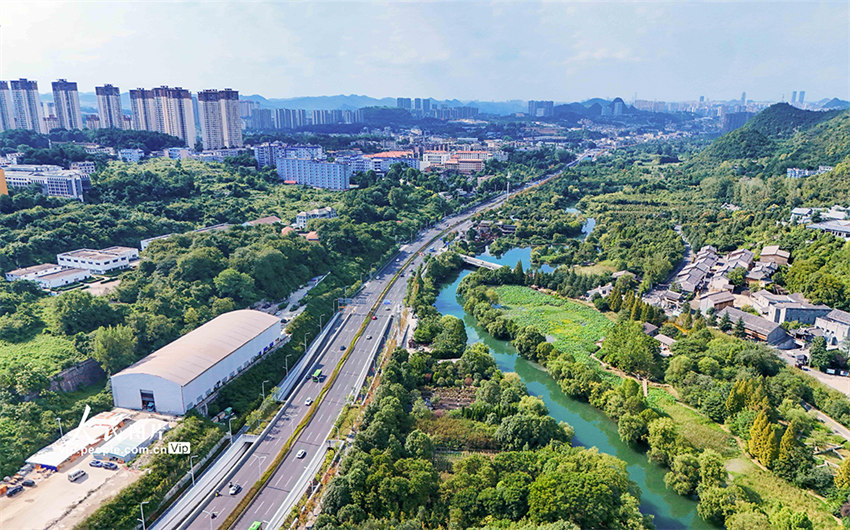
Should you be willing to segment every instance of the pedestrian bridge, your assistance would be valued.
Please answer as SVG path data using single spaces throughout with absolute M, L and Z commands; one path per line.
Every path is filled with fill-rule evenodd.
M 475 267 L 482 268 L 486 268 L 492 270 L 496 270 L 501 268 L 503 266 L 490 262 L 486 261 L 473 257 L 460 254 L 461 259 L 466 263 Z

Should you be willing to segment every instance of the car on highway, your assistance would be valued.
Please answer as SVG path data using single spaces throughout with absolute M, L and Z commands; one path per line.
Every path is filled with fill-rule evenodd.
M 95 460 L 90 461 L 89 466 L 94 468 L 98 468 L 103 467 L 103 462 L 102 462 L 99 460 L 93 459 Z
M 19 485 L 13 487 L 8 489 L 6 492 L 6 496 L 8 497 L 12 497 L 18 494 L 24 490 L 23 486 Z
M 340 348 L 341 351 L 343 351 L 347 348 L 346 347 L 345 345 L 341 345 Z
M 371 340 L 372 339 L 372 335 L 368 335 L 366 338 L 367 340 Z
M 229 495 L 233 496 L 237 494 L 242 490 L 242 486 L 238 484 L 231 484 L 230 488 L 229 489 Z
M 308 397 L 305 401 L 305 406 L 309 406 L 312 405 L 313 401 L 314 400 L 310 397 Z
M 299 451 L 296 456 L 299 459 L 303 459 L 306 455 L 306 451 L 302 449 L 302 450 Z
M 377 316 L 372 316 L 372 320 L 377 320 Z
M 386 311 L 390 311 L 391 309 L 391 307 L 387 306 L 386 309 Z
M 118 470 L 118 465 L 113 462 L 104 462 L 102 467 L 105 469 L 110 470 Z

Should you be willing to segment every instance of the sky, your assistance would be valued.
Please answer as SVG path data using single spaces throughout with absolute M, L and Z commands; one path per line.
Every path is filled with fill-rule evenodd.
M 49 92 L 49 82 L 61 77 L 78 83 L 80 92 L 92 92 L 95 86 L 110 82 L 125 91 L 135 87 L 180 86 L 193 90 L 226 87 L 271 98 L 344 94 L 490 101 L 540 99 L 578 101 L 594 97 L 655 100 L 736 99 L 746 90 L 748 99 L 774 101 L 790 99 L 792 90 L 806 90 L 806 101 L 835 97 L 850 100 L 850 2 L 711 2 L 446 2 L 272 2 L 238 1 L 173 2 L 0 0 L 0 79 L 37 79 L 41 92 Z

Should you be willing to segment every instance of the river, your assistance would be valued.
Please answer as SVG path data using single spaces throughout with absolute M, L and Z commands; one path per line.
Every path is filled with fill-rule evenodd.
M 483 341 L 490 349 L 501 371 L 517 373 L 526 385 L 530 394 L 538 396 L 542 399 L 555 419 L 569 423 L 575 430 L 574 445 L 598 448 L 600 452 L 614 455 L 625 462 L 631 479 L 636 482 L 641 491 L 641 512 L 655 515 L 655 524 L 658 529 L 714 528 L 698 516 L 695 501 L 678 495 L 667 489 L 664 483 L 665 469 L 649 461 L 643 452 L 636 451 L 619 439 L 616 424 L 602 412 L 588 404 L 570 398 L 561 391 L 559 386 L 546 371 L 518 356 L 515 349 L 506 341 L 496 340 L 477 325 L 473 317 L 464 312 L 462 300 L 456 293 L 461 280 L 472 272 L 465 269 L 460 272 L 455 280 L 440 289 L 435 305 L 441 313 L 456 316 L 464 321 L 469 343 Z M 530 265 L 531 248 L 514 248 L 497 258 L 485 253 L 477 256 L 481 259 L 513 267 L 520 260 L 526 270 Z M 551 270 L 545 264 L 540 270 Z

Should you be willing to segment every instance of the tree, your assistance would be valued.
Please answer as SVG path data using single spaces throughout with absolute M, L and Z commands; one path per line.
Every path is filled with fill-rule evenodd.
M 727 277 L 732 285 L 739 287 L 743 286 L 746 281 L 747 270 L 743 267 L 737 267 L 731 271 L 727 272 Z
M 615 325 L 603 342 L 601 351 L 602 359 L 627 372 L 634 373 L 646 378 L 655 370 L 655 357 L 659 350 L 659 342 L 643 333 L 642 325 L 638 322 L 630 321 L 622 321 Z
M 711 449 L 705 449 L 698 457 L 699 463 L 700 483 L 698 488 L 698 492 L 704 489 L 726 485 L 727 473 L 722 455 Z
M 647 423 L 643 417 L 638 414 L 627 413 L 620 417 L 617 423 L 619 436 L 622 441 L 628 444 L 634 444 L 643 439 L 647 434 Z
M 750 438 L 748 444 L 748 449 L 749 453 L 766 467 L 771 468 L 778 455 L 778 442 L 775 427 L 770 421 L 769 417 L 766 410 L 761 410 L 753 424 L 750 430 Z
M 427 459 L 433 458 L 434 448 L 431 438 L 425 433 L 417 429 L 410 432 L 407 437 L 405 443 L 405 451 L 414 458 Z
M 514 346 L 522 357 L 534 361 L 538 361 L 537 354 L 539 344 L 545 342 L 545 337 L 533 326 L 526 326 L 520 330 L 513 342 Z
M 227 268 L 220 272 L 214 279 L 214 284 L 219 294 L 222 298 L 231 298 L 236 301 L 246 305 L 254 301 L 256 297 L 254 290 L 254 281 L 252 277 L 247 274 L 238 271 L 232 268 Z
M 94 338 L 94 358 L 108 374 L 114 374 L 133 362 L 135 355 L 136 339 L 131 328 L 125 325 L 118 325 L 107 327 L 101 327 L 96 330 Z
M 746 337 L 746 328 L 742 318 L 740 318 L 735 322 L 733 333 L 735 337 L 742 338 Z
M 700 480 L 700 472 L 698 459 L 695 455 L 688 453 L 684 453 L 675 456 L 671 467 L 671 471 L 666 474 L 664 479 L 666 486 L 680 495 L 687 496 L 694 493 Z
M 503 449 L 508 451 L 531 450 L 545 446 L 552 441 L 570 442 L 566 432 L 552 416 L 534 416 L 526 414 L 518 414 L 504 418 L 494 434 L 495 439 Z
M 834 356 L 827 351 L 825 338 L 821 336 L 817 336 L 812 341 L 809 353 L 810 353 L 810 364 L 814 367 L 820 369 L 827 367 L 832 363 Z
M 850 459 L 844 459 L 838 469 L 834 478 L 834 482 L 837 489 L 843 489 L 850 488 Z
M 732 323 L 730 318 L 728 312 L 724 312 L 719 322 L 718 326 L 721 331 L 728 332 L 732 327 Z
M 805 511 L 795 512 L 786 506 L 781 509 L 773 513 L 770 518 L 771 528 L 778 530 L 813 530 L 813 524 Z
M 649 423 L 647 441 L 650 447 L 647 453 L 649 459 L 668 467 L 679 450 L 680 442 L 678 433 L 675 425 L 671 419 L 667 418 L 659 418 Z
M 73 335 L 80 332 L 86 333 L 102 326 L 107 326 L 117 323 L 118 316 L 105 299 L 100 297 L 95 297 L 85 291 L 76 290 L 64 293 L 53 299 L 53 316 L 55 325 L 59 331 L 67 335 Z

